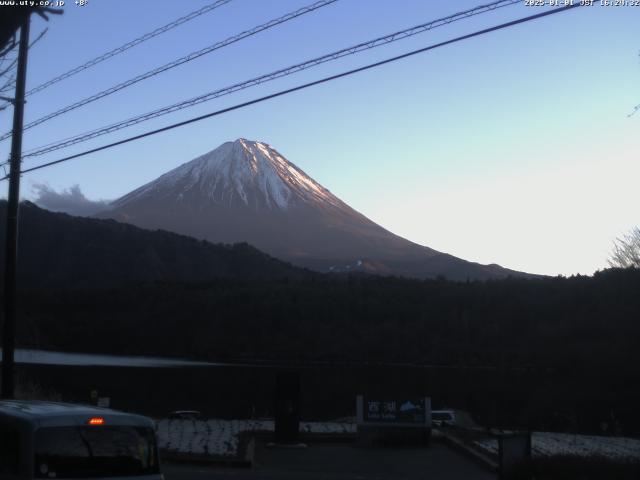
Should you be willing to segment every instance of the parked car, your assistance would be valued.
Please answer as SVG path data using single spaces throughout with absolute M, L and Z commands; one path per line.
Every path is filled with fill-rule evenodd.
M 203 418 L 201 412 L 194 410 L 181 410 L 177 411 L 169 412 L 168 419 L 184 419 L 199 420 Z
M 432 420 L 432 425 L 438 427 L 456 425 L 456 413 L 452 410 L 432 410 L 431 414 Z
M 154 424 L 146 417 L 98 407 L 54 402 L 6 400 L 0 402 L 0 478 L 23 479 L 85 479 L 135 477 L 141 480 L 162 480 Z

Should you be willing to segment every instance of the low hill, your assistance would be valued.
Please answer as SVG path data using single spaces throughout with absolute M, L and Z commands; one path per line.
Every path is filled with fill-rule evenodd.
M 165 231 L 151 231 L 110 220 L 82 218 L 44 210 L 29 202 L 22 202 L 20 214 L 19 247 L 19 286 L 26 289 L 59 287 L 64 288 L 95 288 L 121 286 L 129 284 L 164 281 L 179 282 L 201 282 L 219 278 L 299 278 L 310 273 L 273 258 L 246 244 L 225 245 L 212 243 Z M 0 203 L 0 218 L 5 219 L 7 202 Z M 0 224 L 0 238 L 4 241 L 6 225 L 3 220 Z M 0 260 L 4 263 L 4 243 L 0 252 Z

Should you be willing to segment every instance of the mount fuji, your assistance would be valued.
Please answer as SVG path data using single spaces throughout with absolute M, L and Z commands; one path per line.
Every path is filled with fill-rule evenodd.
M 442 275 L 451 279 L 486 279 L 527 274 L 506 269 L 494 264 L 484 265 L 466 261 L 409 241 L 386 230 L 347 205 L 266 143 L 239 139 L 233 142 L 226 142 L 214 150 L 176 168 L 113 202 L 110 209 L 101 213 L 97 217 L 114 219 L 148 229 L 163 229 L 214 242 L 229 243 L 246 242 L 278 258 L 319 271 L 359 271 L 379 274 L 426 278 Z

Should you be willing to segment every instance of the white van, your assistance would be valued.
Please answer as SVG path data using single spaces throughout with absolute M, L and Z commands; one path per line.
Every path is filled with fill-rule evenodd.
M 52 402 L 5 400 L 0 402 L 0 480 L 117 478 L 122 480 L 134 477 L 138 480 L 162 480 L 153 421 L 145 417 L 97 407 Z

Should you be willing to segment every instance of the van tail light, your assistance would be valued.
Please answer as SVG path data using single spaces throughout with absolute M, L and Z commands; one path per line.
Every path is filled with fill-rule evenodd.
M 86 422 L 90 425 L 103 425 L 105 422 L 104 418 L 102 417 L 92 417 Z

